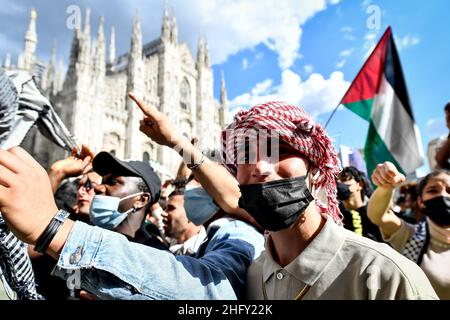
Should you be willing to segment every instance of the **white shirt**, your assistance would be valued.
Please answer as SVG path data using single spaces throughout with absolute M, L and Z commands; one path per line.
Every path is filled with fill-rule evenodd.
M 195 255 L 198 250 L 203 242 L 207 235 L 205 228 L 202 226 L 199 232 L 200 233 L 198 233 L 181 244 L 175 244 L 170 246 L 170 251 L 174 253 L 176 255 L 186 255 L 191 256 Z

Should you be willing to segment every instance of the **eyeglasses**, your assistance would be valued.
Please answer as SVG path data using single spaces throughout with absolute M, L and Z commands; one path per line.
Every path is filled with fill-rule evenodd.
M 78 189 L 84 188 L 86 192 L 89 192 L 95 188 L 96 185 L 97 187 L 97 183 L 93 182 L 92 182 L 88 177 L 86 181 L 83 185 L 81 182 L 78 186 Z

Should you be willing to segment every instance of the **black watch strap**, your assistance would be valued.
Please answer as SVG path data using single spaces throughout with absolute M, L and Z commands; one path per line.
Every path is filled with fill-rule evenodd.
M 41 253 L 45 253 L 48 247 L 58 231 L 61 226 L 69 216 L 71 214 L 68 212 L 63 210 L 59 210 L 50 223 L 38 239 L 34 249 L 34 251 Z

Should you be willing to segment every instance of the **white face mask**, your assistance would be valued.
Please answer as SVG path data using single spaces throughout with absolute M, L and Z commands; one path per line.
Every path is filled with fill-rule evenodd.
M 121 201 L 143 194 L 143 192 L 139 192 L 122 198 L 112 196 L 98 195 L 94 196 L 90 209 L 90 217 L 91 221 L 94 225 L 105 229 L 112 230 L 116 229 L 127 217 L 129 213 L 133 212 L 133 213 L 137 210 L 133 207 L 128 210 L 124 212 L 119 212 L 118 208 Z

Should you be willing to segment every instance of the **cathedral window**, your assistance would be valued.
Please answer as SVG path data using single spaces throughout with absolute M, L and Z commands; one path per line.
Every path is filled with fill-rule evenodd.
M 112 155 L 116 155 L 121 156 L 122 154 L 121 140 L 119 135 L 115 132 L 110 132 L 104 136 L 102 150 L 104 150 L 111 153 Z
M 190 139 L 193 131 L 192 124 L 189 119 L 182 119 L 180 123 L 180 129 L 183 135 Z
M 182 110 L 184 110 L 188 111 L 190 108 L 190 97 L 191 95 L 189 83 L 186 78 L 184 78 L 181 84 L 180 91 L 180 106 Z

